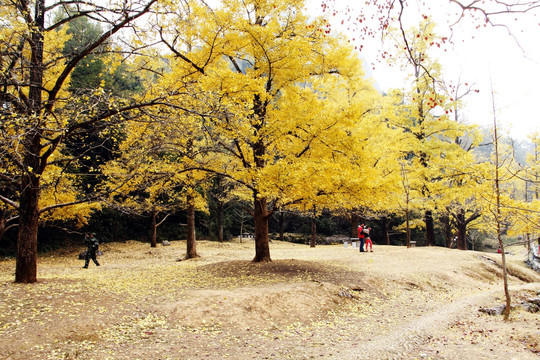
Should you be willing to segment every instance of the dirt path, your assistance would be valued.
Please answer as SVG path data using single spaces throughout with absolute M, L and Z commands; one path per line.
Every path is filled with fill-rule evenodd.
M 411 358 L 422 357 L 419 349 L 435 334 L 439 334 L 443 333 L 455 322 L 466 317 L 477 310 L 478 304 L 483 304 L 488 303 L 493 300 L 496 291 L 492 290 L 459 299 L 451 303 L 440 304 L 434 309 L 427 311 L 412 319 L 397 325 L 388 333 L 364 343 L 360 349 L 340 354 L 341 357 L 334 358 L 361 359 L 378 359 Z
M 480 314 L 478 308 L 491 304 L 502 304 L 501 291 L 497 286 L 491 286 L 489 289 L 448 302 L 438 303 L 414 317 L 405 321 L 397 322 L 390 330 L 364 342 L 359 347 L 332 357 L 332 359 L 461 359 L 465 358 L 470 359 L 540 359 L 538 343 L 530 340 L 540 334 L 540 322 L 537 316 L 532 314 L 514 314 L 514 319 L 508 322 L 502 321 L 500 317 L 492 317 Z M 513 293 L 538 291 L 539 283 L 512 286 Z M 483 339 L 473 338 L 470 334 L 481 334 Z M 521 325 L 522 334 L 515 329 Z

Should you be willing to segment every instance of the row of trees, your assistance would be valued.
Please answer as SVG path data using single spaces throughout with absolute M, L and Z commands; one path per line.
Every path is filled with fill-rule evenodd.
M 430 46 L 446 42 L 436 36 L 428 16 L 414 29 L 384 27 L 397 43 L 395 60 L 411 74 L 410 88 L 380 94 L 364 75 L 360 59 L 345 37 L 334 33 L 327 19 L 306 16 L 303 1 L 230 0 L 213 7 L 202 1 L 161 2 L 144 0 L 93 5 L 86 2 L 55 2 L 46 6 L 44 0 L 32 2 L 2 1 L 0 38 L 1 56 L 0 95 L 1 233 L 16 225 L 18 229 L 15 282 L 36 282 L 38 227 L 41 222 L 68 218 L 83 227 L 91 214 L 104 206 L 151 216 L 154 231 L 167 215 L 183 208 L 187 214 L 187 258 L 196 257 L 195 211 L 204 211 L 209 203 L 203 194 L 213 194 L 221 224 L 223 205 L 232 199 L 250 199 L 255 237 L 255 262 L 271 261 L 267 222 L 274 213 L 295 210 L 317 215 L 324 210 L 350 218 L 353 229 L 361 218 L 382 219 L 404 215 L 407 235 L 419 219 L 423 221 L 428 244 L 434 245 L 434 215 L 444 220 L 451 240 L 450 218 L 457 224 L 458 248 L 466 249 L 466 227 L 471 221 L 494 214 L 493 166 L 508 172 L 500 177 L 506 195 L 503 215 L 516 232 L 535 232 L 538 201 L 530 195 L 537 191 L 538 158 L 531 158 L 527 165 L 478 159 L 472 150 L 482 143 L 474 127 L 463 124 L 459 116 L 462 98 L 474 90 L 467 86 L 446 87 L 438 62 L 430 57 Z M 419 211 L 424 213 L 422 220 L 410 215 Z

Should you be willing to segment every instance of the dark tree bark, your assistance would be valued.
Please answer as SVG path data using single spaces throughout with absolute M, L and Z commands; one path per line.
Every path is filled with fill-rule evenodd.
M 457 248 L 460 250 L 467 250 L 466 233 L 466 229 L 465 214 L 461 209 L 455 216 L 456 220 L 457 234 Z
M 278 216 L 278 221 L 279 235 L 279 239 L 280 241 L 284 241 L 284 231 L 285 221 L 284 216 L 285 218 L 285 212 L 283 211 L 279 211 Z
M 358 237 L 358 228 L 360 220 L 360 217 L 355 213 L 353 213 L 350 218 L 351 224 L 351 237 Z
M 39 193 L 39 178 L 32 173 L 28 173 L 23 176 L 21 193 L 20 197 L 21 203 L 19 214 L 20 224 L 17 239 L 17 252 L 16 265 L 15 282 L 20 283 L 33 283 L 37 281 L 37 240 L 39 217 L 39 207 L 38 203 Z M 27 159 L 26 164 L 33 163 Z
M 457 248 L 460 250 L 468 250 L 467 242 L 466 238 L 467 230 L 467 225 L 472 221 L 481 216 L 477 211 L 467 218 L 464 209 L 459 209 L 457 213 L 454 216 L 456 221 L 457 233 Z
M 381 219 L 381 228 L 383 239 L 383 243 L 386 245 L 390 245 L 390 239 L 388 231 L 388 227 L 389 223 L 388 222 L 388 218 L 385 216 L 384 215 Z
M 15 282 L 20 283 L 33 283 L 37 281 L 37 240 L 39 217 L 40 176 L 43 170 L 40 162 L 41 144 L 41 131 L 38 126 L 27 133 L 23 143 L 25 149 L 23 158 L 24 170 L 21 181 L 19 215 L 19 230 L 17 240 L 17 250 Z M 41 114 L 42 110 L 43 64 L 44 15 L 45 5 L 43 0 L 37 0 L 35 4 L 35 15 L 30 42 L 31 50 L 29 101 L 30 105 L 28 113 L 29 117 L 35 116 L 37 119 Z
M 219 242 L 224 242 L 224 212 L 225 204 L 223 200 L 221 200 L 221 196 L 226 192 L 222 175 L 217 175 L 214 179 L 214 186 L 212 192 L 212 196 L 216 204 L 216 210 L 217 222 L 216 227 L 217 233 L 216 235 Z
M 188 195 L 187 198 L 187 247 L 185 259 L 189 259 L 201 257 L 197 253 L 196 248 L 195 225 L 195 210 L 194 199 L 193 195 Z
M 0 242 L 1 242 L 5 233 L 7 229 L 6 213 L 7 213 L 5 209 L 1 208 L 0 209 Z
M 223 201 L 219 200 L 218 199 L 217 206 L 217 217 L 218 237 L 218 241 L 223 243 L 224 239 L 224 205 Z
M 252 262 L 271 262 L 268 232 L 268 223 L 269 213 L 267 207 L 267 198 L 262 198 L 258 199 L 255 192 L 254 197 L 254 207 L 255 251 L 255 256 Z
M 434 224 L 433 215 L 431 210 L 426 210 L 425 213 L 426 234 L 426 245 L 429 246 L 435 246 Z
M 315 209 L 314 207 L 313 212 L 311 219 L 311 230 L 310 247 L 314 248 L 315 246 L 316 248 L 316 239 L 317 231 L 316 224 Z
M 153 211 L 151 215 L 151 237 L 150 239 L 151 247 L 155 248 L 156 246 L 157 248 L 157 219 L 156 221 L 157 216 L 157 212 L 155 211 Z
M 450 217 L 448 214 L 444 214 L 446 215 L 441 216 L 441 221 L 443 225 L 443 227 L 445 238 L 445 244 L 447 248 L 450 248 L 452 244 L 452 231 L 451 226 Z
M 268 221 L 272 213 L 268 211 L 267 197 L 259 197 L 258 191 L 253 189 L 254 209 L 255 255 L 253 262 L 271 262 L 269 244 Z M 260 95 L 254 95 L 253 110 L 258 122 L 254 127 L 256 135 L 262 129 L 266 120 L 266 112 L 269 101 L 261 99 Z M 259 139 L 252 146 L 255 165 L 256 169 L 264 169 L 266 164 L 265 158 L 267 150 L 266 145 L 263 139 Z M 267 89 L 271 89 L 271 79 L 267 80 Z

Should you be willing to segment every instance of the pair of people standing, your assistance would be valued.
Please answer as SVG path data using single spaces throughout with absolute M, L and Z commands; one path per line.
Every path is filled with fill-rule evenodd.
M 373 252 L 373 244 L 371 240 L 370 235 L 371 228 L 366 227 L 366 225 L 362 223 L 358 227 L 358 236 L 360 243 L 360 252 L 366 252 L 370 251 Z M 364 242 L 365 244 L 365 251 L 364 248 Z

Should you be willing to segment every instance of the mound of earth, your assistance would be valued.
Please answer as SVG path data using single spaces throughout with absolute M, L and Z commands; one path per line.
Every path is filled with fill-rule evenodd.
M 232 326 L 244 329 L 288 325 L 292 323 L 307 323 L 320 320 L 330 311 L 334 309 L 344 302 L 344 298 L 339 295 L 341 289 L 337 286 L 329 283 L 313 283 L 306 283 L 271 285 L 259 288 L 242 288 L 227 290 L 200 290 L 192 292 L 190 298 L 165 305 L 160 311 L 175 323 L 190 327 L 197 327 L 217 325 L 222 326 Z
M 362 281 L 362 274 L 334 266 L 310 261 L 292 260 L 277 260 L 275 261 L 256 264 L 246 261 L 228 261 L 202 266 L 198 271 L 210 273 L 216 278 L 229 279 L 245 278 L 249 282 L 259 279 L 272 282 L 256 287 L 246 287 L 198 290 L 191 292 L 190 297 L 176 302 L 171 302 L 159 308 L 160 313 L 167 315 L 172 321 L 190 327 L 210 325 L 233 326 L 240 328 L 258 328 L 271 326 L 282 326 L 294 323 L 307 323 L 321 320 L 330 312 L 342 306 L 353 297 L 355 292 L 363 291 L 370 286 Z

